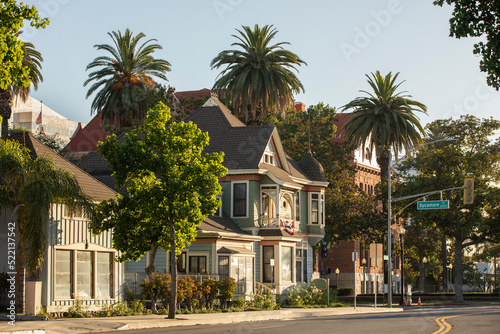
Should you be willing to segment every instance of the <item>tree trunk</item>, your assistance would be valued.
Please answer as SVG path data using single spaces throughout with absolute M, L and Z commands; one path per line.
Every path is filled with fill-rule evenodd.
M 150 252 L 150 259 L 149 264 L 145 269 L 149 279 L 151 278 L 151 274 L 153 273 L 155 268 L 154 263 L 155 257 L 157 252 L 158 246 L 154 245 L 156 246 L 153 246 L 151 251 Z M 155 299 L 152 298 L 152 301 L 151 310 L 153 313 L 157 313 L 157 309 L 156 304 L 157 298 Z
M 464 302 L 463 295 L 463 273 L 462 250 L 462 243 L 460 229 L 455 234 L 455 259 L 454 263 L 455 271 L 455 302 L 460 303 Z
M 145 270 L 148 275 L 149 278 L 153 272 L 154 272 L 155 267 L 154 264 L 155 257 L 157 252 L 158 246 L 154 245 L 156 246 L 153 246 L 151 251 L 150 252 L 150 259 L 149 264 L 145 269 Z
M 10 90 L 8 90 L 0 89 L 0 116 L 2 116 L 1 135 L 1 139 L 6 139 L 8 134 L 8 122 L 11 116 L 12 112 L 12 95 Z
M 424 291 L 424 274 L 425 276 L 424 268 L 424 264 L 422 260 L 420 260 L 418 264 L 419 271 L 418 288 L 419 291 Z
M 175 319 L 177 299 L 177 268 L 176 253 L 176 249 L 175 240 L 176 242 L 175 233 L 175 228 L 174 223 L 171 218 L 169 223 L 170 227 L 170 234 L 171 238 L 170 247 L 170 261 L 171 283 L 171 291 L 169 308 L 168 319 Z
M 377 146 L 375 149 L 376 149 L 376 159 L 378 164 L 379 164 L 381 172 L 381 183 L 383 184 L 385 183 L 383 182 L 388 180 L 388 175 L 390 163 L 389 158 L 389 149 L 384 147 Z M 387 211 L 387 198 L 386 196 L 382 199 L 383 209 L 385 211 Z
M 448 281 L 447 258 L 447 249 L 446 236 L 443 232 L 441 243 L 441 258 L 443 270 L 443 292 L 448 292 Z

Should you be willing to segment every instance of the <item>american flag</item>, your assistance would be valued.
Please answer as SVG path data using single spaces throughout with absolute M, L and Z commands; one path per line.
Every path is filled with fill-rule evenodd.
M 38 125 L 42 124 L 42 112 L 40 112 L 36 119 L 36 122 L 35 120 L 36 125 Z

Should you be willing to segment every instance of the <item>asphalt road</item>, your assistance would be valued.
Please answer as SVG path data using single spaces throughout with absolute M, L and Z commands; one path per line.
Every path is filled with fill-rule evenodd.
M 496 334 L 500 333 L 500 305 L 490 306 L 462 307 L 436 308 L 409 309 L 399 313 L 391 313 L 356 315 L 348 315 L 328 317 L 317 317 L 306 319 L 248 322 L 226 325 L 221 325 L 178 327 L 158 329 L 148 329 L 146 333 L 177 333 L 190 334 L 221 333 L 250 334 L 254 333 L 263 334 L 277 334 L 282 333 L 289 334 L 298 333 L 302 334 L 325 333 L 361 333 L 365 334 L 380 333 L 426 333 L 430 334 L 459 333 L 465 333 Z M 126 334 L 145 333 L 145 330 L 122 331 Z

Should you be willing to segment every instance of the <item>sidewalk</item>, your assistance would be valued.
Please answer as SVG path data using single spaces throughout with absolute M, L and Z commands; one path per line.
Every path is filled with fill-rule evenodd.
M 324 308 L 318 309 L 287 309 L 268 311 L 253 311 L 229 313 L 189 314 L 180 314 L 173 320 L 161 315 L 150 315 L 103 318 L 99 317 L 91 318 L 69 318 L 41 321 L 27 321 L 15 320 L 15 326 L 9 325 L 7 321 L 0 321 L 0 334 L 8 333 L 25 334 L 83 333 L 90 333 L 134 329 L 161 328 L 180 326 L 184 326 L 237 323 L 242 322 L 316 317 L 368 313 L 397 312 L 402 312 L 404 308 L 398 307 L 389 308 L 381 307 L 359 306 L 355 309 L 351 307 Z

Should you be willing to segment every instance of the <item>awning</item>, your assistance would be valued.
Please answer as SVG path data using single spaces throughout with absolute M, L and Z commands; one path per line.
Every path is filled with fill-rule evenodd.
M 217 250 L 217 253 L 228 254 L 232 254 L 251 255 L 255 255 L 255 252 L 243 247 L 224 246 Z

